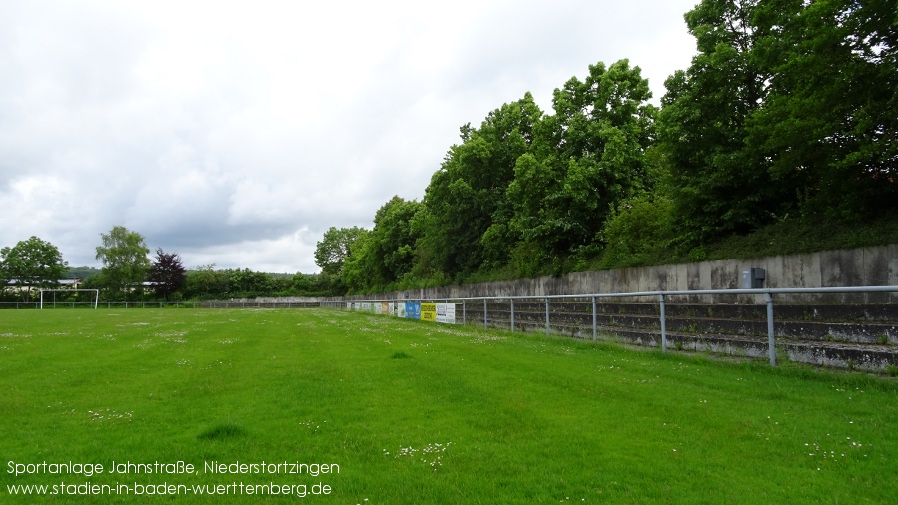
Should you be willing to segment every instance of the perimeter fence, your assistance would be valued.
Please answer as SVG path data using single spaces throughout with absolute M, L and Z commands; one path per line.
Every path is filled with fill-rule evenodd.
M 245 301 L 98 301 L 95 308 L 121 308 L 129 309 L 136 308 L 311 308 L 320 306 L 319 302 L 267 302 Z M 52 301 L 44 301 L 43 309 L 71 309 L 94 308 L 94 302 Z M 0 309 L 41 309 L 41 301 L 33 302 L 0 302 Z
M 156 301 L 98 301 L 95 305 L 95 301 L 48 301 L 44 300 L 42 308 L 40 301 L 26 302 L 0 302 L 0 309 L 83 309 L 106 308 L 188 308 L 199 307 L 201 302 L 186 302 L 182 301 L 178 302 Z
M 775 325 L 775 297 L 783 295 L 883 293 L 886 306 L 898 307 L 888 301 L 891 293 L 898 293 L 898 286 L 854 286 L 850 287 L 729 289 L 717 290 L 647 291 L 641 292 L 535 296 L 495 296 L 436 299 L 402 299 L 336 300 L 321 302 L 324 307 L 370 311 L 376 313 L 427 321 L 462 324 L 482 324 L 484 329 L 491 327 L 503 327 L 512 331 L 529 331 L 541 325 L 548 337 L 552 333 L 568 334 L 586 339 L 590 331 L 592 340 L 598 340 L 600 331 L 615 326 L 610 331 L 628 331 L 614 324 L 615 314 L 608 311 L 606 306 L 612 300 L 643 300 L 640 307 L 628 307 L 626 311 L 637 313 L 621 315 L 620 319 L 627 319 L 632 327 L 656 326 L 662 352 L 668 351 L 668 304 L 677 299 L 694 299 L 702 295 L 747 295 L 751 298 L 763 299 L 763 305 L 753 305 L 767 308 L 761 317 L 766 320 L 766 350 L 770 365 L 775 366 L 777 362 L 777 331 Z M 872 343 L 884 346 L 898 344 L 898 326 L 880 325 Z M 807 320 L 818 312 L 818 306 L 812 303 L 801 305 L 804 314 L 797 317 Z M 866 304 L 860 317 L 877 318 L 868 314 L 870 310 L 892 311 L 888 309 L 872 309 Z M 591 327 L 584 323 L 583 307 L 591 310 Z M 752 311 L 746 305 L 736 306 L 741 315 Z M 716 304 L 704 304 L 709 312 L 713 312 Z M 842 311 L 847 314 L 857 307 Z M 600 325 L 600 314 L 605 321 Z M 653 318 L 657 323 L 645 321 Z M 886 353 L 894 355 L 894 349 Z M 852 312 L 851 318 L 859 317 Z
M 613 339 L 638 345 L 656 346 L 666 353 L 672 340 L 676 349 L 717 352 L 767 358 L 772 366 L 777 364 L 777 346 L 781 343 L 788 360 L 843 367 L 876 370 L 898 370 L 898 285 L 883 286 L 647 291 L 636 292 L 530 296 L 493 296 L 442 298 L 355 299 L 343 298 L 324 301 L 237 300 L 213 301 L 100 301 L 97 306 L 103 308 L 301 308 L 324 307 L 360 310 L 438 323 L 471 324 L 508 329 L 512 332 L 536 331 L 585 339 Z M 92 307 L 93 302 L 44 301 L 44 308 L 73 309 Z M 1 302 L 0 308 L 40 309 L 40 302 Z

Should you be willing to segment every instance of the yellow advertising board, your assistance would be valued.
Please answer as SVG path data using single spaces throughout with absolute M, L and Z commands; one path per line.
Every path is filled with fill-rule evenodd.
M 421 320 L 426 321 L 437 322 L 437 307 L 436 303 L 421 303 Z

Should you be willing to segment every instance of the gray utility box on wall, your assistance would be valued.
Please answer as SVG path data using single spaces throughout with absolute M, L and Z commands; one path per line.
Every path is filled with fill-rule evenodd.
M 766 271 L 761 268 L 752 268 L 743 270 L 742 275 L 742 288 L 747 289 L 763 288 L 766 275 Z

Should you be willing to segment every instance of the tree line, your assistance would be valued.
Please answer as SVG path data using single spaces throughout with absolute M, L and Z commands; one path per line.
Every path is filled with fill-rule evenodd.
M 698 49 L 689 67 L 669 77 L 659 107 L 652 105 L 648 83 L 628 60 L 591 65 L 583 78 L 573 77 L 554 91 L 549 112 L 540 110 L 529 93 L 490 112 L 478 126 L 462 125 L 459 143 L 450 147 L 420 201 L 393 197 L 375 213 L 372 229 L 331 227 L 317 244 L 314 258 L 322 274 L 282 276 L 237 269 L 221 270 L 209 265 L 186 272 L 178 255 L 158 250 L 152 261 L 142 235 L 116 226 L 96 249 L 104 267 L 84 286 L 102 289 L 105 300 L 150 297 L 165 299 L 224 298 L 275 295 L 326 295 L 562 273 L 574 270 L 640 265 L 664 253 L 667 258 L 704 259 L 706 246 L 726 237 L 743 235 L 776 223 L 797 221 L 823 228 L 898 214 L 898 0 L 704 0 L 683 17 Z M 34 237 L 0 251 L 0 280 L 6 296 L 29 298 L 35 288 L 52 286 L 66 274 L 67 265 L 53 245 Z
M 669 257 L 701 260 L 706 244 L 790 219 L 819 224 L 859 222 L 898 211 L 898 7 L 895 0 L 704 0 L 684 17 L 698 48 L 689 68 L 667 78 L 660 108 L 651 105 L 648 83 L 628 60 L 590 66 L 584 78 L 573 77 L 554 92 L 550 111 L 541 111 L 529 93 L 490 112 L 478 127 L 462 125 L 459 144 L 451 146 L 420 202 L 393 197 L 375 213 L 372 229 L 331 227 L 317 245 L 315 260 L 335 286 L 348 291 L 363 292 L 502 277 L 509 278 L 559 273 L 579 269 L 638 265 L 664 249 Z
M 102 261 L 102 268 L 83 279 L 81 289 L 99 289 L 101 299 L 112 301 L 139 300 L 184 300 L 241 298 L 263 296 L 319 296 L 331 294 L 334 288 L 327 278 L 314 274 L 285 274 L 277 275 L 245 269 L 216 269 L 214 265 L 205 265 L 189 271 L 184 267 L 179 254 L 166 252 L 158 247 L 153 258 L 148 257 L 150 250 L 141 234 L 121 226 L 116 226 L 107 234 L 101 234 L 101 245 L 96 247 L 96 259 Z M 0 297 L 7 301 L 32 301 L 40 289 L 56 288 L 72 271 L 56 246 L 37 237 L 32 237 L 13 246 L 0 249 Z M 76 301 L 85 296 L 72 291 L 68 296 L 58 293 L 55 299 Z

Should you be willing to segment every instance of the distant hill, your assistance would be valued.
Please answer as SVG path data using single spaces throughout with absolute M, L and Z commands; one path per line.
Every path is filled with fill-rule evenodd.
M 98 268 L 86 266 L 81 266 L 79 267 L 69 267 L 67 274 L 67 277 L 72 278 L 76 278 L 85 279 L 92 276 L 97 275 L 102 271 Z

